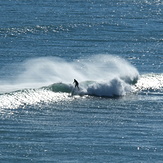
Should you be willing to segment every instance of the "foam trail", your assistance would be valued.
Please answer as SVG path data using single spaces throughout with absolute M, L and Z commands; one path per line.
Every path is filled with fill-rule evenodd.
M 112 91 L 114 93 L 119 92 L 115 94 L 125 94 L 125 92 L 128 88 L 128 84 L 130 84 L 138 79 L 139 74 L 136 68 L 129 63 L 125 60 L 121 58 L 110 55 L 96 55 L 88 58 L 75 60 L 70 62 L 60 58 L 56 57 L 45 57 L 41 58 L 31 59 L 25 62 L 18 66 L 21 71 L 16 75 L 14 80 L 10 81 L 11 80 L 5 81 L 0 81 L 1 84 L 0 89 L 1 92 L 8 92 L 21 89 L 28 88 L 37 88 L 55 83 L 62 82 L 68 84 L 72 83 L 74 78 L 81 82 L 90 80 L 98 83 L 98 85 L 94 83 L 94 85 L 90 85 L 86 87 L 83 87 L 82 91 L 89 94 L 96 90 L 97 94 L 101 95 L 100 91 L 106 92 L 106 90 Z M 100 85 L 103 87 L 100 90 Z M 105 92 L 104 95 L 108 95 Z

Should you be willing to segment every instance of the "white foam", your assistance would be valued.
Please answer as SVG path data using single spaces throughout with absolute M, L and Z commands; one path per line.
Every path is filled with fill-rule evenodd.
M 91 85 L 87 88 L 87 94 L 91 95 L 102 96 L 110 97 L 117 96 L 123 96 L 130 92 L 131 90 L 131 89 L 130 85 L 125 83 L 125 82 L 120 79 L 116 78 L 118 79 L 114 79 L 107 83 L 105 82 L 100 83 L 96 83 Z
M 150 90 L 148 89 L 156 90 L 160 89 L 161 91 L 163 88 L 163 74 L 154 74 L 150 73 L 152 74 L 145 74 L 140 76 L 140 81 L 139 79 L 136 85 L 135 84 L 135 89 L 142 90 Z

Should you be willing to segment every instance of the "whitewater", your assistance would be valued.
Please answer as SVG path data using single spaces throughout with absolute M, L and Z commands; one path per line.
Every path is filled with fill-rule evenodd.
M 114 97 L 123 96 L 132 92 L 132 85 L 136 84 L 139 78 L 139 74 L 136 68 L 124 59 L 117 56 L 107 55 L 98 55 L 87 58 L 75 60 L 70 62 L 60 58 L 54 57 L 41 58 L 31 59 L 17 66 L 24 71 L 22 71 L 15 75 L 15 79 L 11 81 L 0 81 L 1 85 L 0 87 L 1 93 L 0 97 L 2 102 L 0 107 L 13 107 L 14 105 L 17 107 L 24 105 L 34 104 L 42 101 L 46 102 L 58 99 L 69 98 L 67 97 L 77 95 L 82 96 L 87 95 L 91 96 L 108 97 Z M 80 89 L 75 89 L 73 85 L 73 79 L 77 79 L 80 84 Z M 60 98 L 57 97 L 60 96 Z

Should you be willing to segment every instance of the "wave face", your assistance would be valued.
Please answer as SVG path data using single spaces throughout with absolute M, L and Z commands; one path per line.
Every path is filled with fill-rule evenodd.
M 103 82 L 105 81 L 100 82 L 94 81 L 84 81 L 80 83 L 79 90 L 77 89 L 79 88 L 74 88 L 72 84 L 59 83 L 55 83 L 47 87 L 42 87 L 45 89 L 50 90 L 54 92 L 66 93 L 70 93 L 72 95 L 87 95 L 94 96 L 107 97 L 122 96 L 127 94 L 127 93 L 131 92 L 131 88 L 130 84 L 125 83 L 123 80 L 116 78 L 118 79 L 114 79 L 108 82 Z

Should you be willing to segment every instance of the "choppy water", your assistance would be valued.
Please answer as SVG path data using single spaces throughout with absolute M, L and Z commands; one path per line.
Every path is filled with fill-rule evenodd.
M 163 18 L 163 2 L 159 0 L 87 0 L 83 1 L 77 0 L 69 0 L 59 1 L 55 0 L 39 1 L 0 0 L 0 105 L 0 159 L 2 163 L 15 162 L 96 162 L 138 162 L 157 163 L 162 162 L 163 158 L 163 129 L 162 125 L 163 105 Z M 74 89 L 73 81 L 75 77 L 79 82 L 80 90 Z

